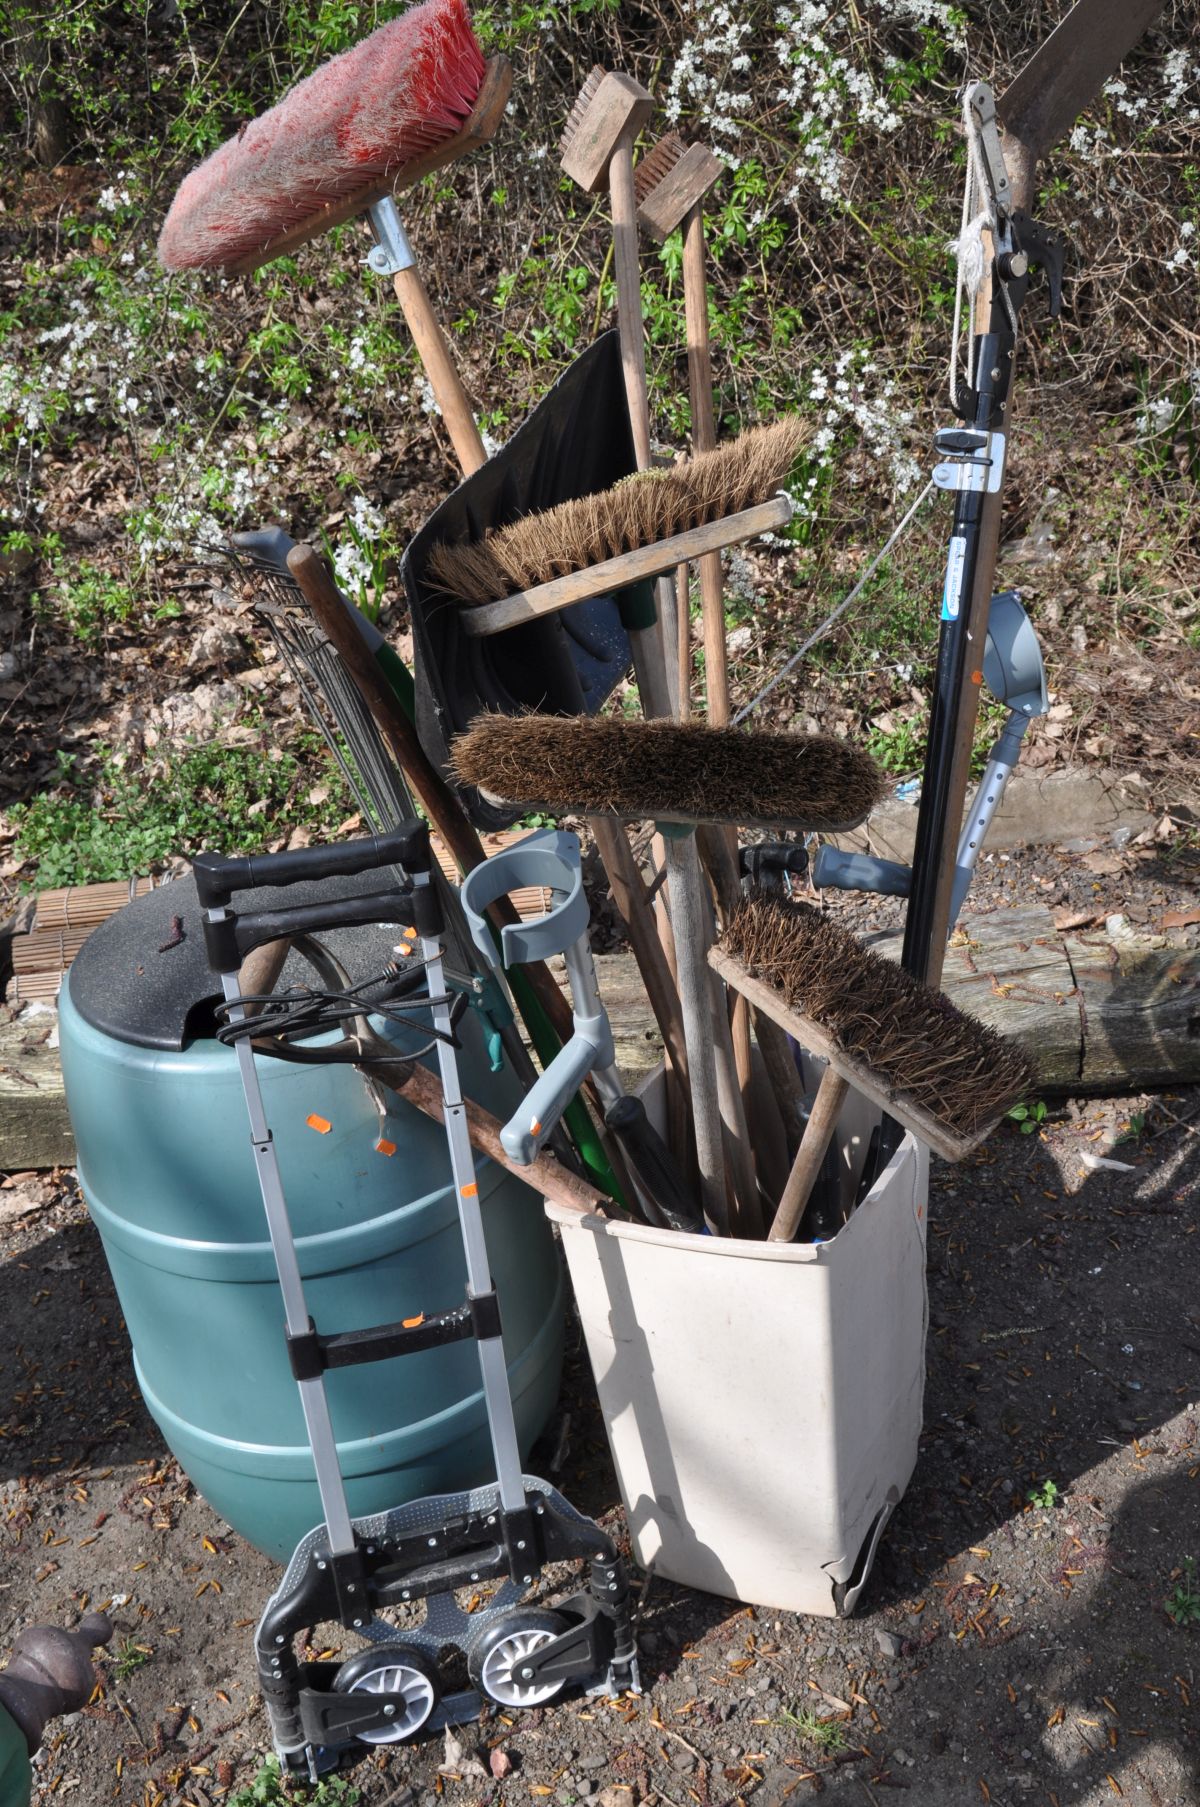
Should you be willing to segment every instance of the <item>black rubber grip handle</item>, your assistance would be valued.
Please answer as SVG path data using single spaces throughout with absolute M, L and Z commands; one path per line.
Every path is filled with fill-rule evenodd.
M 334 844 L 261 855 L 228 857 L 202 851 L 192 862 L 199 901 L 206 908 L 223 907 L 235 892 L 260 886 L 282 886 L 329 877 L 346 876 L 397 864 L 412 873 L 429 872 L 431 863 L 428 825 L 414 819 L 383 835 Z
M 219 920 L 202 919 L 209 964 L 218 973 L 237 971 L 248 952 L 269 942 L 324 930 L 389 923 L 415 928 L 423 935 L 437 936 L 442 930 L 441 908 L 431 885 L 414 892 L 395 891 L 240 914 L 231 911 Z
M 605 1110 L 605 1124 L 613 1132 L 638 1184 L 665 1226 L 677 1231 L 700 1234 L 704 1229 L 703 1217 L 696 1203 L 689 1197 L 676 1163 L 662 1138 L 650 1123 L 641 1099 L 625 1094 Z

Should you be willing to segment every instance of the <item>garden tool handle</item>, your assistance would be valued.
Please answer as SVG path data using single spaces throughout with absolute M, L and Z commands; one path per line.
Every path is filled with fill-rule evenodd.
M 839 1113 L 850 1089 L 849 1082 L 832 1068 L 827 1068 L 820 1082 L 809 1119 L 767 1239 L 775 1242 L 792 1240 L 800 1223 L 835 1129 Z
M 439 901 L 431 885 L 414 892 L 376 893 L 299 906 L 239 914 L 230 910 L 216 920 L 205 915 L 203 929 L 210 964 L 217 973 L 237 972 L 249 951 L 265 944 L 303 934 L 341 928 L 390 923 L 436 938 L 444 925 Z
M 393 274 L 393 288 L 437 404 L 441 412 L 459 464 L 465 476 L 469 476 L 486 462 L 487 453 L 459 374 L 451 358 L 445 337 L 419 273 L 415 265 Z
M 337 876 L 346 876 L 390 866 L 400 866 L 413 873 L 429 873 L 432 861 L 427 824 L 414 820 L 383 835 L 374 835 L 347 842 L 252 856 L 224 856 L 208 851 L 197 854 L 192 864 L 200 904 L 206 909 L 224 907 L 236 891 L 261 886 L 279 886 Z
M 624 1094 L 609 1104 L 605 1112 L 605 1123 L 616 1138 L 644 1201 L 647 1216 L 661 1218 L 664 1226 L 677 1232 L 700 1234 L 706 1233 L 706 1227 L 694 1201 L 689 1197 L 677 1164 L 664 1141 L 649 1120 L 642 1100 L 630 1094 Z
M 844 851 L 826 843 L 817 850 L 811 865 L 812 883 L 819 888 L 832 887 L 907 898 L 911 886 L 912 868 L 903 862 L 887 860 L 869 854 Z

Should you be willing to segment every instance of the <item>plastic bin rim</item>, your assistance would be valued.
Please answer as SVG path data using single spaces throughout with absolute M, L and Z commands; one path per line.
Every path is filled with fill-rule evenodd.
M 585 1229 L 593 1235 L 677 1249 L 718 1259 L 735 1259 L 812 1265 L 828 1259 L 836 1247 L 853 1233 L 855 1223 L 872 1213 L 872 1207 L 880 1205 L 887 1178 L 902 1164 L 917 1156 L 917 1142 L 908 1132 L 866 1199 L 860 1204 L 837 1236 L 823 1243 L 807 1244 L 744 1240 L 703 1234 L 690 1234 L 576 1211 L 544 1198 L 543 1203 L 548 1219 L 561 1227 Z

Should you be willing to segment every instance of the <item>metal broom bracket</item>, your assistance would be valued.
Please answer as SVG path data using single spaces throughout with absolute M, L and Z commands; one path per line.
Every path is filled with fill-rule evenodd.
M 376 274 L 382 276 L 394 275 L 414 267 L 416 259 L 394 201 L 390 195 L 372 204 L 368 211 L 368 216 L 377 241 L 363 261 Z

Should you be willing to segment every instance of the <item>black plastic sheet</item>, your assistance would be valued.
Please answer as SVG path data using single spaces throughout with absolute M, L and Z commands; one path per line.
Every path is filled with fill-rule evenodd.
M 418 733 L 426 755 L 445 772 L 450 739 L 483 710 L 511 714 L 533 709 L 545 713 L 576 715 L 597 713 L 630 666 L 631 653 L 616 596 L 602 595 L 489 638 L 470 638 L 461 628 L 462 605 L 428 580 L 428 559 L 436 544 L 470 541 L 521 516 L 610 487 L 637 469 L 616 331 L 603 335 L 572 364 L 505 446 L 438 506 L 409 545 L 401 565 L 413 626 Z M 514 812 L 487 803 L 472 788 L 458 786 L 459 793 L 475 825 L 489 830 L 509 825 Z

